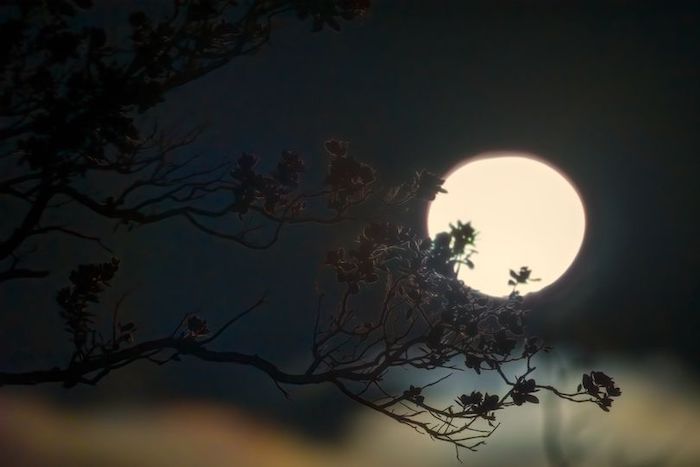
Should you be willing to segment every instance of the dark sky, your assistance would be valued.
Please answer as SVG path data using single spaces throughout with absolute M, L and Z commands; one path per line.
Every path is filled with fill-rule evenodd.
M 628 353 L 666 351 L 700 367 L 694 340 L 699 328 L 696 267 L 700 266 L 698 240 L 700 83 L 700 2 L 492 2 L 385 1 L 378 4 L 364 21 L 347 25 L 341 33 L 309 33 L 309 25 L 283 20 L 271 44 L 254 57 L 242 59 L 170 95 L 161 116 L 183 126 L 205 123 L 209 126 L 191 151 L 215 155 L 255 152 L 271 164 L 284 148 L 303 152 L 311 166 L 309 178 L 319 180 L 325 163 L 321 142 L 331 137 L 349 140 L 354 157 L 373 164 L 384 179 L 399 182 L 421 167 L 441 174 L 465 158 L 486 150 L 513 149 L 535 153 L 562 169 L 578 186 L 587 209 L 588 225 L 584 247 L 572 269 L 555 285 L 530 299 L 534 328 L 556 343 L 595 352 Z M 225 338 L 221 345 L 253 351 L 292 367 L 307 358 L 314 301 L 314 282 L 325 273 L 320 264 L 326 250 L 348 241 L 355 232 L 345 227 L 289 229 L 273 250 L 254 253 L 190 230 L 181 222 L 169 222 L 112 239 L 124 266 L 115 290 L 132 290 L 130 313 L 146 337 L 169 331 L 184 313 L 197 310 L 212 322 L 219 322 L 269 290 L 270 305 Z M 261 405 L 283 417 L 310 416 L 339 397 L 332 391 L 300 396 L 297 404 L 287 405 L 268 380 L 253 371 L 186 362 L 166 368 L 136 367 L 108 379 L 98 396 L 92 388 L 77 388 L 75 397 L 142 398 L 190 395 Z M 48 284 L 15 286 L 4 291 L 3 301 L 19 308 L 28 304 L 38 317 L 27 322 L 26 313 L 3 316 L 5 354 L 0 360 L 5 368 L 60 363 L 64 357 L 55 347 L 64 340 L 49 290 L 59 287 L 75 261 L 91 261 L 101 252 L 61 250 L 57 272 Z M 416 229 L 423 229 L 423 211 L 401 213 Z
M 617 350 L 668 349 L 692 358 L 692 330 L 697 328 L 694 268 L 700 261 L 694 208 L 698 200 L 698 94 L 700 30 L 700 6 L 691 2 L 583 2 L 579 6 L 504 2 L 381 2 L 366 23 L 348 26 L 341 34 L 311 34 L 294 23 L 285 28 L 266 51 L 251 60 L 241 60 L 183 92 L 183 101 L 172 103 L 196 119 L 210 121 L 212 150 L 249 150 L 272 157 L 282 148 L 300 149 L 321 166 L 320 142 L 332 136 L 350 140 L 354 155 L 375 165 L 386 179 L 402 180 L 416 167 L 443 173 L 464 158 L 485 150 L 514 149 L 537 153 L 565 171 L 580 188 L 587 207 L 589 228 L 582 253 L 566 279 L 531 301 L 551 327 L 546 330 L 552 338 L 577 339 L 600 348 Z M 416 212 L 413 221 L 421 229 L 423 212 Z

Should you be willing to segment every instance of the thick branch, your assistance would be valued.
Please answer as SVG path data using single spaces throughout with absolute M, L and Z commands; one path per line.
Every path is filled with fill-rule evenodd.
M 34 228 L 40 221 L 41 217 L 48 205 L 53 193 L 48 186 L 44 186 L 40 191 L 36 199 L 25 216 L 22 222 L 6 240 L 0 243 L 0 260 L 7 258 L 24 242 L 31 233 Z
M 0 274 L 0 283 L 11 280 L 18 279 L 39 278 L 43 278 L 49 275 L 49 271 L 41 270 L 34 270 L 18 268 L 13 268 L 1 273 Z
M 190 355 L 204 361 L 235 364 L 251 366 L 267 374 L 278 383 L 298 385 L 323 383 L 341 379 L 356 381 L 368 380 L 373 377 L 373 373 L 345 371 L 331 371 L 315 374 L 294 374 L 283 371 L 272 363 L 258 356 L 236 352 L 226 352 L 211 350 L 193 340 L 173 337 L 169 337 L 140 343 L 134 346 L 74 363 L 65 368 L 54 368 L 46 370 L 23 372 L 0 372 L 0 385 L 32 385 L 44 383 L 58 382 L 70 385 L 87 381 L 87 377 L 93 373 L 105 370 L 110 371 L 131 362 L 151 356 L 153 352 L 171 350 L 180 355 Z

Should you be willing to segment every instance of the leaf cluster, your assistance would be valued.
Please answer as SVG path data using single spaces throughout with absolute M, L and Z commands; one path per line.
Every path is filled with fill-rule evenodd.
M 364 404 L 437 439 L 454 444 L 457 448 L 476 449 L 497 427 L 496 412 L 514 406 L 540 402 L 535 393 L 544 390 L 576 402 L 594 402 L 606 408 L 620 391 L 601 375 L 594 373 L 590 381 L 583 377 L 590 390 L 566 394 L 551 386 L 539 384 L 531 375 L 535 370 L 533 359 L 541 351 L 549 350 L 538 337 L 528 335 L 525 324 L 527 313 L 521 296 L 515 291 L 506 299 L 490 299 L 469 288 L 458 278 L 458 270 L 466 251 L 475 244 L 476 232 L 469 224 L 459 222 L 433 239 L 425 239 L 403 226 L 386 223 L 373 223 L 366 226 L 350 249 L 339 248 L 328 252 L 326 262 L 335 272 L 337 281 L 347 289 L 336 313 L 332 315 L 327 327 L 318 332 L 314 348 L 315 361 L 311 368 L 319 367 L 338 374 L 353 368 L 362 368 L 367 380 L 344 382 L 344 392 Z M 455 397 L 455 405 L 445 406 L 429 397 L 428 389 L 445 377 L 424 385 L 412 384 L 406 389 L 396 391 L 389 382 L 392 369 L 436 372 L 440 369 L 451 371 L 496 372 L 509 389 L 503 394 L 485 394 L 476 390 Z M 378 288 L 384 289 L 383 299 L 368 316 L 361 312 L 362 294 Z M 524 284 L 529 278 L 530 270 L 524 267 L 517 276 Z
M 276 214 L 281 209 L 292 214 L 299 214 L 303 208 L 303 203 L 295 199 L 296 205 L 289 197 L 299 185 L 300 176 L 304 169 L 304 163 L 300 155 L 292 151 L 284 151 L 275 169 L 268 175 L 259 173 L 256 169 L 259 159 L 256 155 L 244 153 L 237 159 L 236 165 L 232 172 L 234 201 L 232 211 L 238 213 L 241 217 L 248 212 L 251 206 L 256 203 L 261 203 L 265 212 L 271 214 Z
M 88 310 L 89 305 L 99 303 L 99 295 L 110 283 L 119 268 L 119 261 L 116 257 L 105 263 L 79 265 L 69 276 L 71 285 L 57 291 L 56 300 L 60 308 L 60 315 L 64 319 L 66 330 L 70 335 L 75 348 L 75 352 L 80 355 L 85 355 L 88 343 L 88 337 L 94 332 L 93 323 L 94 314 Z
M 593 397 L 595 401 L 601 409 L 607 412 L 612 404 L 613 398 L 621 395 L 622 393 L 619 387 L 617 387 L 613 379 L 604 373 L 599 371 L 593 371 L 589 374 L 582 375 L 582 382 L 578 387 L 578 391 L 584 390 L 589 395 Z

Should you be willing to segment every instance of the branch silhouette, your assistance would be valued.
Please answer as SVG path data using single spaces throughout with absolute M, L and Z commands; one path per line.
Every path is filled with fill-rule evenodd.
M 143 130 L 147 112 L 160 104 L 170 90 L 192 82 L 235 59 L 256 52 L 270 41 L 273 17 L 284 14 L 312 19 L 314 31 L 326 26 L 338 30 L 340 19 L 351 20 L 363 15 L 369 5 L 363 1 L 254 1 L 245 6 L 222 0 L 194 0 L 173 2 L 171 12 L 158 19 L 138 10 L 128 15 L 129 46 L 113 46 L 104 27 L 74 27 L 75 19 L 93 2 L 60 0 L 49 2 L 29 0 L 1 7 L 9 19 L 0 25 L 0 36 L 7 47 L 0 58 L 0 164 L 8 175 L 0 178 L 0 198 L 17 212 L 24 210 L 5 238 L 0 237 L 0 263 L 14 256 L 28 239 L 59 232 L 95 241 L 94 235 L 64 226 L 57 227 L 41 225 L 47 213 L 71 203 L 129 229 L 173 218 L 182 218 L 198 230 L 256 249 L 270 248 L 276 241 L 283 225 L 294 223 L 330 223 L 340 221 L 353 201 L 334 203 L 334 215 L 302 214 L 304 204 L 326 194 L 339 202 L 342 192 L 308 193 L 299 190 L 298 182 L 304 165 L 298 154 L 284 151 L 275 172 L 265 175 L 256 172 L 257 157 L 247 154 L 213 163 L 182 152 L 202 132 L 199 127 L 180 135 L 159 129 L 155 121 L 148 132 Z M 37 277 L 41 274 L 14 267 L 0 274 L 2 280 Z M 241 223 L 243 216 L 249 222 L 234 231 L 222 231 L 206 222 L 220 220 Z M 250 234 L 268 226 L 269 239 L 252 240 Z M 117 184 L 104 181 L 107 175 L 118 175 Z M 252 213 L 264 222 L 249 226 Z
M 323 301 L 319 298 L 310 362 L 304 372 L 286 372 L 261 356 L 209 348 L 225 331 L 264 304 L 264 297 L 211 332 L 206 320 L 195 314 L 186 315 L 169 336 L 132 345 L 137 325 L 118 322 L 118 303 L 113 316 L 112 335 L 108 340 L 94 326 L 90 305 L 100 302 L 100 296 L 119 269 L 119 260 L 79 266 L 70 276 L 71 285 L 58 291 L 57 301 L 75 349 L 67 367 L 17 373 L 0 373 L 0 385 L 30 385 L 57 381 L 68 388 L 78 384 L 95 384 L 112 372 L 142 359 L 161 365 L 189 357 L 206 361 L 251 366 L 267 374 L 286 396 L 285 385 L 332 384 L 351 399 L 441 441 L 449 442 L 459 449 L 475 450 L 497 429 L 496 413 L 505 408 L 540 402 L 535 393 L 546 390 L 567 401 L 594 403 L 606 412 L 621 392 L 612 378 L 597 370 L 585 375 L 576 391 L 565 392 L 547 384 L 538 384 L 532 376 L 536 369 L 532 361 L 539 352 L 548 350 L 538 338 L 526 335 L 524 321 L 527 313 L 516 290 L 505 301 L 488 299 L 465 286 L 457 277 L 457 271 L 474 240 L 474 231 L 470 224 L 462 224 L 434 240 L 418 238 L 410 229 L 387 223 L 368 224 L 350 250 L 340 249 L 329 251 L 326 260 L 343 291 L 332 313 L 323 313 Z M 429 389 L 457 371 L 496 372 L 509 389 L 503 394 L 457 393 L 453 404 L 430 400 Z M 428 383 L 399 388 L 390 376 L 396 369 L 433 372 L 443 370 L 449 372 Z M 382 299 L 367 309 L 368 300 L 362 298 L 378 288 L 384 291 Z M 365 308 L 353 305 L 357 301 L 362 302 Z
M 81 384 L 94 385 L 120 368 L 143 361 L 162 366 L 187 358 L 249 366 L 266 373 L 286 396 L 286 385 L 331 384 L 353 400 L 433 438 L 453 445 L 457 451 L 475 449 L 498 428 L 497 413 L 509 407 L 540 402 L 535 394 L 544 390 L 569 401 L 592 403 L 607 411 L 620 391 L 610 377 L 601 372 L 585 373 L 577 390 L 566 392 L 534 380 L 534 358 L 548 347 L 525 331 L 526 314 L 516 285 L 532 280 L 528 268 L 510 272 L 513 291 L 507 300 L 487 299 L 458 280 L 459 267 L 470 267 L 476 233 L 470 223 L 457 222 L 434 239 L 422 238 L 406 227 L 376 220 L 381 215 L 355 212 L 371 200 L 386 209 L 434 199 L 442 191 L 443 180 L 428 171 L 417 171 L 412 179 L 396 187 L 380 188 L 374 168 L 350 156 L 348 142 L 331 140 L 323 146 L 329 162 L 324 179 L 311 188 L 303 186 L 304 158 L 293 151 L 283 151 L 272 170 L 262 170 L 259 156 L 245 153 L 216 160 L 186 153 L 201 131 L 199 127 L 183 133 L 160 129 L 149 116 L 171 90 L 193 82 L 235 59 L 258 51 L 271 39 L 275 17 L 285 15 L 311 20 L 312 30 L 339 29 L 341 20 L 354 20 L 364 15 L 370 4 L 365 0 L 256 0 L 243 5 L 224 0 L 180 0 L 161 18 L 138 11 L 128 14 L 128 44 L 114 44 L 105 29 L 74 21 L 93 3 L 88 0 L 27 1 L 4 6 L 8 19 L 0 25 L 0 39 L 10 46 L 0 51 L 0 167 L 0 198 L 12 214 L 0 241 L 1 281 L 45 278 L 49 270 L 20 267 L 32 251 L 22 251 L 29 241 L 60 235 L 112 252 L 105 240 L 70 223 L 47 222 L 48 213 L 68 219 L 67 208 L 83 210 L 93 218 L 110 220 L 128 230 L 177 218 L 198 231 L 255 250 L 273 247 L 285 226 L 366 222 L 354 244 L 328 252 L 325 263 L 336 279 L 339 298 L 328 312 L 323 294 L 319 299 L 308 366 L 300 372 L 288 372 L 260 356 L 213 348 L 224 333 L 264 305 L 264 297 L 211 332 L 206 318 L 187 314 L 168 336 L 136 343 L 137 324 L 119 319 L 124 297 L 114 304 L 110 329 L 104 333 L 95 325 L 96 306 L 119 269 L 120 259 L 80 265 L 69 275 L 70 284 L 57 292 L 56 300 L 73 348 L 65 366 L 39 370 L 0 373 L 0 386 L 59 383 L 69 388 Z M 503 394 L 461 393 L 451 403 L 431 397 L 430 390 L 457 371 L 496 372 L 508 388 Z M 403 387 L 391 377 L 398 369 L 430 373 L 430 382 Z

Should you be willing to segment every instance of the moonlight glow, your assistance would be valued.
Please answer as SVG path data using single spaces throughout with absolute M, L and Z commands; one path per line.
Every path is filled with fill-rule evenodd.
M 507 285 L 510 269 L 518 271 L 521 266 L 528 266 L 533 272 L 531 276 L 542 280 L 517 287 L 522 294 L 533 292 L 553 283 L 564 274 L 574 260 L 582 244 L 585 227 L 584 205 L 573 185 L 560 173 L 548 165 L 526 154 L 509 152 L 487 154 L 458 167 L 447 176 L 444 187 L 448 192 L 439 195 L 429 208 L 428 219 L 428 230 L 431 237 L 449 229 L 449 224 L 458 221 L 471 222 L 478 233 L 476 240 L 477 253 L 472 258 L 476 267 L 472 270 L 462 266 L 459 276 L 469 286 L 490 296 L 506 296 L 512 288 Z

